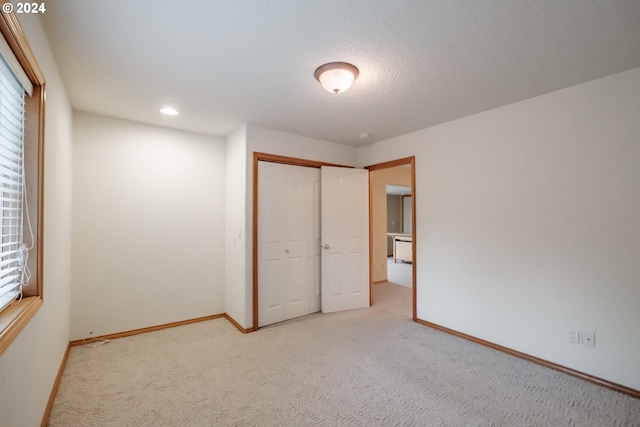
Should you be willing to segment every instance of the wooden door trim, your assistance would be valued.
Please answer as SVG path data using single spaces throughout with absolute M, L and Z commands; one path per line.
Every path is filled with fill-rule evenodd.
M 258 195 L 258 161 L 264 161 L 297 166 L 319 168 L 323 166 L 328 166 L 354 168 L 349 166 L 325 162 L 304 159 L 258 152 L 253 152 L 253 170 L 252 181 L 253 185 L 252 196 L 253 205 L 252 214 L 252 277 L 252 305 L 253 317 L 252 328 L 248 331 L 255 331 L 259 329 L 259 323 L 258 312 L 259 308 L 258 293 Z
M 417 265 L 416 249 L 417 245 L 416 236 L 416 199 L 415 156 L 413 156 L 371 165 L 364 167 L 371 172 L 405 165 L 411 165 L 411 183 L 412 205 L 412 285 L 412 317 L 414 321 L 417 321 L 416 283 Z M 373 305 L 373 224 L 372 187 L 371 182 L 372 178 L 370 173 L 369 178 L 369 243 L 370 247 L 369 254 L 370 286 L 370 305 Z

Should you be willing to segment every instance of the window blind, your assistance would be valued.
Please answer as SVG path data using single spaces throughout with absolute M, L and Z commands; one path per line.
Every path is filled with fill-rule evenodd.
M 12 302 L 21 297 L 23 284 L 25 283 L 26 257 L 27 252 L 23 243 L 24 171 L 24 126 L 25 104 L 25 90 L 4 57 L 0 54 L 0 311 L 5 308 Z
M 4 37 L 0 37 L 0 53 L 15 75 L 28 95 L 32 97 L 33 91 L 33 85 L 26 74 L 20 63 L 13 53 L 13 52 Z

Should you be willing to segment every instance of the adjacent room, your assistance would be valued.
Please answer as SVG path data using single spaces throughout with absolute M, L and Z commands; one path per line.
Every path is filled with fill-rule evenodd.
M 384 1 L 380 0 L 182 0 L 48 0 L 32 3 L 0 1 L 0 182 L 2 205 L 0 276 L 0 425 L 14 427 L 96 425 L 362 425 L 637 426 L 640 419 L 640 55 L 640 2 L 627 0 L 483 0 Z

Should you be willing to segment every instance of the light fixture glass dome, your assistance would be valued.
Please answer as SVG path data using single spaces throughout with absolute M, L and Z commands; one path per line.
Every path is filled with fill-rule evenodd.
M 314 74 L 315 77 L 327 91 L 338 94 L 345 91 L 350 88 L 353 82 L 359 76 L 359 70 L 354 65 L 343 62 L 331 62 L 323 65 L 317 68 Z

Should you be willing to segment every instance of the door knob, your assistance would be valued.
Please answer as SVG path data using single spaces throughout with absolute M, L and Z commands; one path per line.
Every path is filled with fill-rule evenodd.
M 324 244 L 322 247 L 325 249 L 329 249 L 330 248 L 329 244 Z

